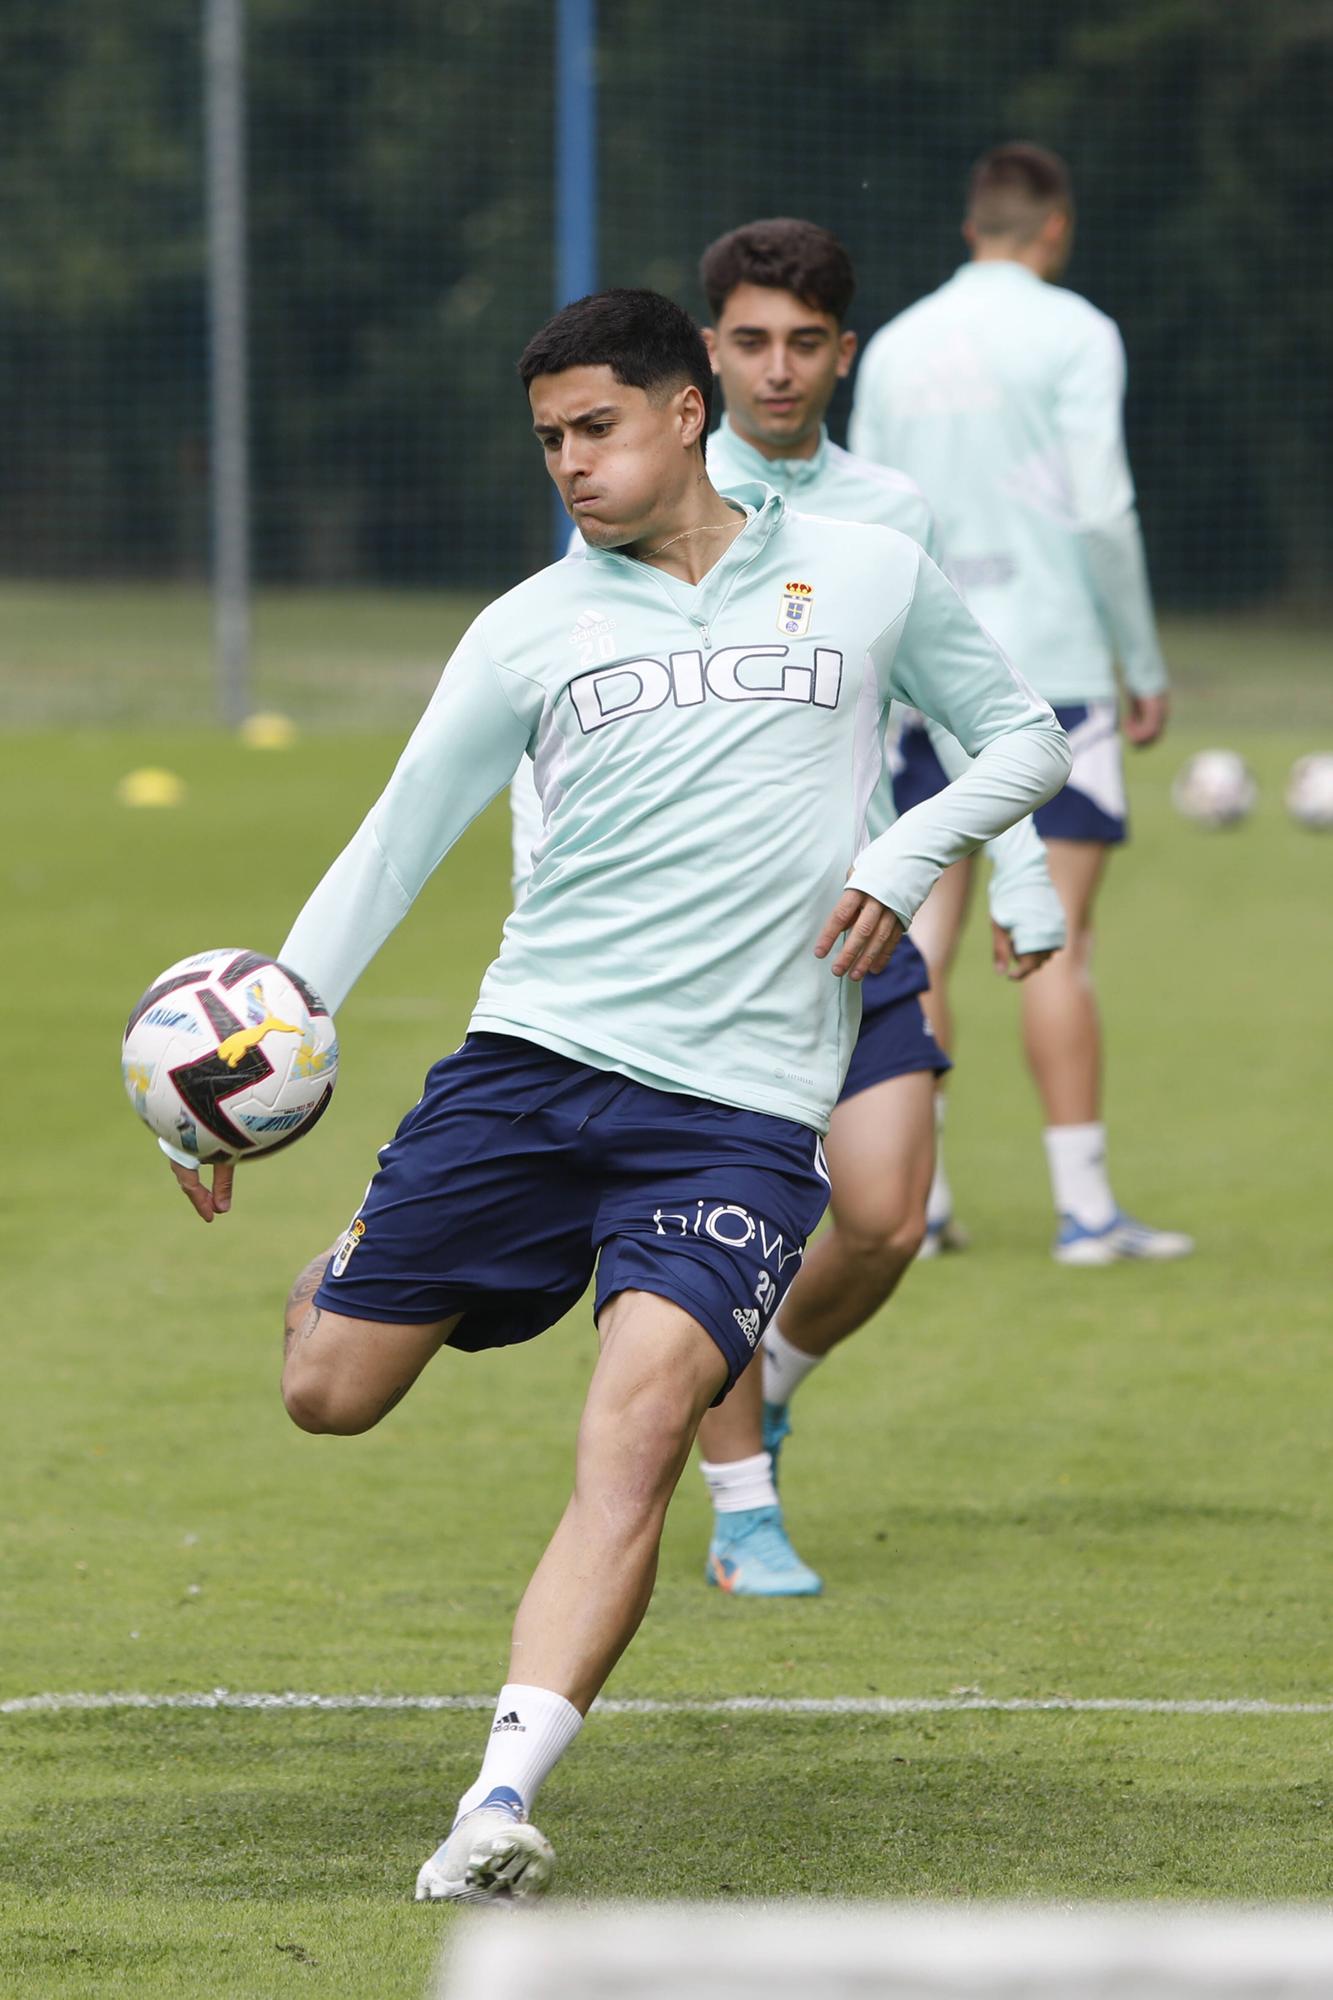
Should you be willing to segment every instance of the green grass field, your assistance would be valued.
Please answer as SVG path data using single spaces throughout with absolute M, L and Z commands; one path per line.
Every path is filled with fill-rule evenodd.
M 0 729 L 207 726 L 219 713 L 212 662 L 209 602 L 201 587 L 0 583 Z M 291 590 L 259 592 L 254 610 L 252 690 L 255 707 L 281 709 L 320 733 L 367 725 L 408 727 L 419 713 L 453 645 L 487 598 L 472 591 Z M 1193 725 L 1208 732 L 1284 729 L 1333 739 L 1328 626 L 1256 613 L 1168 618 L 1162 630 L 1177 692 L 1187 704 Z
M 1199 1256 L 1167 1270 L 1064 1271 L 1052 1265 L 1038 1115 L 1017 1056 L 1013 995 L 989 977 L 978 929 L 957 987 L 963 1040 L 950 1124 L 951 1172 L 975 1250 L 913 1273 L 894 1305 L 803 1391 L 783 1485 L 798 1545 L 827 1578 L 824 1599 L 784 1606 L 725 1601 L 701 1583 L 707 1512 L 692 1469 L 671 1513 L 656 1601 L 609 1693 L 698 1703 L 738 1695 L 1329 1701 L 1328 982 L 1333 842 L 1291 828 L 1278 803 L 1289 760 L 1333 734 L 1313 637 L 1194 628 L 1201 666 L 1171 745 L 1132 764 L 1136 844 L 1111 873 L 1101 946 L 1116 1181 L 1133 1207 L 1198 1234 Z M 0 1229 L 5 1289 L 3 1698 L 67 1691 L 491 1694 L 503 1678 L 509 1612 L 563 1499 L 593 1338 L 585 1309 L 533 1346 L 486 1358 L 443 1355 L 381 1430 L 356 1441 L 303 1436 L 277 1399 L 280 1303 L 292 1272 L 347 1221 L 381 1142 L 434 1057 L 457 1042 L 507 904 L 504 810 L 475 825 L 342 1012 L 344 1075 L 335 1109 L 307 1146 L 242 1173 L 234 1215 L 208 1230 L 193 1217 L 121 1094 L 115 1046 L 129 1003 L 160 966 L 207 943 L 270 948 L 393 762 L 396 733 L 320 732 L 280 755 L 251 752 L 215 733 L 149 727 L 174 654 L 167 612 L 143 642 L 137 730 L 12 734 L 0 741 L 7 1162 Z M 596 1716 L 541 1801 L 569 1897 L 1327 1898 L 1332 1874 L 1329 1714 L 1062 1712 L 869 1717 L 683 1713 Z M 409 1901 L 413 1876 L 474 1770 L 486 1727 L 482 1713 L 123 1710 L 0 1714 L 0 1991 L 36 1995 L 420 1995 L 448 1917 Z M 1265 788 L 1255 819 L 1230 835 L 1199 834 L 1169 812 L 1170 773 L 1224 725 Z M 382 702 L 353 664 L 375 607 L 360 600 L 334 621 L 329 686 L 352 688 L 339 719 L 410 712 L 417 686 L 386 679 Z M 7 713 L 73 719 L 96 647 L 84 628 L 56 700 L 57 657 L 39 631 Z M 321 655 L 315 606 L 282 606 L 302 629 L 260 693 L 328 720 L 292 692 Z M 120 775 L 165 763 L 189 784 L 184 810 L 128 812 L 113 801 Z M 408 601 L 397 655 L 429 679 L 426 606 Z M 107 684 L 134 695 L 134 674 L 114 633 L 104 651 Z

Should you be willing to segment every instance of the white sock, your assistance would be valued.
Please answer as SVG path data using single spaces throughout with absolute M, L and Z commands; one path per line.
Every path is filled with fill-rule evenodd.
M 582 1727 L 583 1716 L 564 1696 L 540 1688 L 519 1684 L 505 1684 L 500 1693 L 488 1745 L 478 1779 L 459 1801 L 456 1819 L 479 1806 L 496 1786 L 510 1787 L 522 1799 L 525 1812 L 530 1813 L 539 1788 Z
M 716 1513 L 730 1513 L 777 1506 L 778 1500 L 773 1480 L 770 1453 L 763 1451 L 753 1456 L 730 1462 L 699 1462 Z
M 951 1219 L 953 1208 L 952 1192 L 945 1167 L 942 1144 L 948 1094 L 937 1088 L 934 1100 L 934 1114 L 936 1135 L 934 1173 L 927 1201 L 926 1218 L 928 1227 L 939 1228 Z
M 808 1353 L 792 1344 L 781 1331 L 778 1322 L 774 1319 L 765 1333 L 761 1347 L 764 1401 L 776 1404 L 785 1404 L 810 1372 L 825 1359 L 825 1355 Z
M 1105 1126 L 1101 1122 L 1075 1125 L 1062 1125 L 1045 1128 L 1044 1137 L 1055 1208 L 1059 1214 L 1071 1216 L 1087 1229 L 1099 1230 L 1109 1226 L 1117 1210 L 1107 1174 Z

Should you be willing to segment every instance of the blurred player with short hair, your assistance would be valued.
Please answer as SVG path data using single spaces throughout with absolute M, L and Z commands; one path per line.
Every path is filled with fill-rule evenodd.
M 1122 426 L 1126 360 L 1117 326 L 1084 298 L 1056 284 L 1071 254 L 1073 195 L 1065 163 L 1040 147 L 1020 142 L 994 148 L 972 170 L 963 232 L 973 256 L 950 280 L 880 329 L 867 346 L 856 384 L 850 439 L 859 454 L 909 471 L 931 495 L 959 590 L 1036 689 L 1053 704 L 1070 737 L 1075 762 L 1069 785 L 1035 816 L 1068 918 L 1069 940 L 1042 978 L 1023 988 L 1024 1041 L 1046 1116 L 1045 1141 L 1058 1227 L 1052 1254 L 1063 1264 L 1102 1265 L 1124 1258 L 1176 1259 L 1194 1248 L 1189 1236 L 1139 1223 L 1120 1209 L 1108 1178 L 1101 1098 L 1101 1032 L 1091 966 L 1094 903 L 1112 850 L 1127 833 L 1115 666 L 1125 682 L 1123 733 L 1140 748 L 1156 741 L 1167 724 L 1168 698 Z M 923 731 L 908 731 L 901 742 L 897 797 L 907 807 L 930 795 L 943 778 Z M 915 928 L 935 977 L 947 961 L 960 911 L 925 910 Z
M 892 1294 L 922 1242 L 933 1162 L 935 1080 L 949 1065 L 922 1010 L 927 968 L 910 935 L 899 943 L 887 968 L 864 983 L 861 1033 L 825 1142 L 831 1178 L 830 1225 L 816 1240 L 762 1346 L 762 1370 L 751 1370 L 699 1429 L 702 1468 L 715 1511 L 706 1575 L 730 1595 L 813 1595 L 822 1585 L 790 1543 L 778 1500 L 773 1465 L 789 1426 L 787 1405 L 794 1391 L 837 1345 L 869 1320 Z M 823 420 L 835 389 L 852 367 L 857 337 L 844 325 L 856 285 L 851 258 L 833 234 L 809 221 L 779 217 L 745 224 L 708 246 L 699 271 L 714 323 L 703 334 L 723 393 L 725 416 L 708 444 L 709 475 L 721 491 L 760 479 L 802 512 L 895 527 L 941 559 L 928 501 L 907 475 L 854 457 L 831 442 Z M 1046 874 L 1040 844 L 1028 820 L 997 841 L 992 894 L 997 966 L 1024 979 L 1064 940 L 1062 913 Z M 872 805 L 869 830 L 876 833 L 893 820 L 892 795 L 883 783 Z M 940 752 L 958 767 L 963 753 L 945 737 Z
M 343 1240 L 309 1264 L 287 1302 L 283 1396 L 294 1422 L 313 1433 L 355 1434 L 378 1424 L 442 1348 L 478 1350 L 531 1340 L 573 1308 L 594 1276 L 599 1350 L 580 1421 L 573 1494 L 517 1610 L 509 1664 L 480 1772 L 417 1881 L 418 1899 L 487 1900 L 542 1891 L 554 1857 L 530 1818 L 537 1793 L 637 1628 L 652 1593 L 664 1514 L 704 1413 L 746 1369 L 827 1199 L 821 1139 L 855 1041 L 861 976 L 880 969 L 943 865 L 1011 824 L 1064 782 L 1069 760 L 1064 734 L 916 544 L 887 530 L 808 520 L 759 486 L 724 500 L 704 469 L 712 370 L 694 322 L 656 293 L 616 290 L 575 302 L 532 337 L 520 361 L 535 436 L 587 552 L 544 569 L 485 609 L 459 644 L 385 791 L 301 911 L 281 954 L 336 1009 L 463 830 L 533 753 L 544 826 L 527 894 L 507 922 L 462 1048 L 436 1065 L 389 1145 Z M 919 704 L 953 729 L 975 760 L 943 794 L 863 848 L 861 832 L 890 700 Z M 476 1535 L 509 1501 L 503 1462 L 477 1468 L 475 1518 L 442 1526 Z M 177 1160 L 177 1179 L 206 1220 L 229 1202 L 231 1172 L 216 1168 L 211 1190 Z

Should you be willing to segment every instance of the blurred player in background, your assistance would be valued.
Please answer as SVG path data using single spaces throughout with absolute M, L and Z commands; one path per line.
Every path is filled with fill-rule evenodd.
M 741 1375 L 786 1291 L 828 1193 L 820 1140 L 855 1045 L 861 976 L 880 969 L 943 866 L 1013 824 L 1065 781 L 1066 737 L 915 542 L 884 528 L 811 520 L 757 485 L 725 500 L 704 469 L 713 372 L 694 322 L 658 294 L 617 291 L 575 302 L 532 338 L 519 365 L 546 465 L 588 548 L 529 579 L 484 611 L 462 640 L 384 793 L 300 913 L 281 953 L 336 1008 L 464 828 L 534 752 L 543 825 L 527 894 L 509 919 L 462 1048 L 436 1066 L 389 1146 L 342 1243 L 312 1260 L 288 1299 L 283 1394 L 292 1419 L 309 1432 L 357 1434 L 383 1419 L 439 1350 L 498 1347 L 530 1340 L 574 1307 L 595 1271 L 599 1351 L 580 1423 L 573 1496 L 523 1596 L 484 1763 L 417 1883 L 417 1898 L 473 1900 L 541 1892 L 553 1857 L 529 1816 L 538 1791 L 638 1626 L 651 1596 L 664 1514 L 705 1410 Z M 975 759 L 943 793 L 863 847 L 862 830 L 891 699 L 916 703 L 954 732 Z M 175 1160 L 176 1177 L 205 1220 L 230 1203 L 231 1170 L 216 1168 L 211 1188 Z M 508 1504 L 503 1463 L 478 1475 L 473 1533 Z
M 1073 244 L 1073 199 L 1067 168 L 1054 154 L 1016 142 L 986 153 L 971 176 L 964 231 L 973 261 L 873 336 L 858 373 L 850 435 L 858 454 L 908 471 L 930 495 L 957 584 L 976 614 L 1061 717 L 1075 755 L 1070 784 L 1035 816 L 1068 919 L 1068 942 L 1041 979 L 1023 987 L 1023 1038 L 1046 1118 L 1045 1142 L 1058 1225 L 1053 1254 L 1063 1264 L 1104 1265 L 1122 1258 L 1177 1259 L 1193 1250 L 1190 1237 L 1137 1222 L 1119 1208 L 1108 1177 L 1101 1099 L 1101 1033 L 1091 966 L 1094 904 L 1112 849 L 1126 839 L 1126 809 L 1117 710 L 1116 662 L 1125 685 L 1123 732 L 1139 748 L 1158 740 L 1167 723 L 1168 699 L 1122 427 L 1126 361 L 1115 323 L 1076 294 L 1057 285 Z M 898 803 L 910 807 L 945 781 L 924 731 L 907 731 L 899 747 Z M 936 977 L 943 978 L 961 908 L 956 894 L 943 910 L 926 911 L 915 929 Z
M 731 1595 L 814 1595 L 822 1583 L 791 1546 L 775 1488 L 776 1457 L 789 1428 L 789 1398 L 832 1348 L 867 1322 L 892 1294 L 923 1241 L 934 1153 L 936 1079 L 949 1065 L 922 1010 L 929 972 L 910 935 L 899 943 L 887 968 L 864 982 L 862 1028 L 825 1145 L 831 1178 L 830 1224 L 814 1243 L 762 1346 L 762 1370 L 751 1370 L 699 1427 L 701 1466 L 715 1511 L 706 1575 Z M 703 333 L 723 394 L 726 414 L 708 444 L 709 476 L 722 492 L 760 480 L 804 513 L 895 527 L 942 560 L 931 512 L 917 484 L 898 471 L 857 459 L 830 441 L 823 419 L 836 388 L 852 367 L 857 337 L 844 326 L 856 282 L 848 251 L 829 232 L 808 221 L 780 218 L 749 223 L 712 243 L 701 259 L 700 278 L 714 324 Z M 1030 820 L 995 842 L 991 901 L 997 969 L 1024 980 L 1064 941 L 1064 921 Z M 873 799 L 867 831 L 875 835 L 895 817 L 886 782 Z M 957 770 L 965 753 L 945 737 L 939 752 Z

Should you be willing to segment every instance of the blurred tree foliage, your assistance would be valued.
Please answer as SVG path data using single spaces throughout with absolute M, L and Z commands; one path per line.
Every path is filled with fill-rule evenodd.
M 957 232 L 965 170 L 980 149 L 1006 136 L 1036 137 L 1069 157 L 1079 196 L 1079 238 L 1068 280 L 1121 321 L 1131 358 L 1130 436 L 1159 593 L 1173 603 L 1222 603 L 1326 593 L 1333 525 L 1328 456 L 1333 374 L 1333 269 L 1322 248 L 1329 189 L 1326 107 L 1333 99 L 1333 7 L 1328 0 L 835 0 L 818 9 L 794 0 L 603 0 L 599 54 L 603 280 L 658 285 L 702 311 L 693 271 L 707 239 L 753 214 L 806 213 L 845 236 L 862 274 L 854 321 L 863 333 L 946 276 L 962 254 Z M 546 557 L 550 512 L 512 362 L 551 301 L 552 0 L 249 0 L 251 306 L 257 554 L 261 575 L 295 580 L 509 581 Z M 177 0 L 9 0 L 0 24 L 0 567 L 10 573 L 170 574 L 199 570 L 206 546 L 206 355 L 199 19 Z

